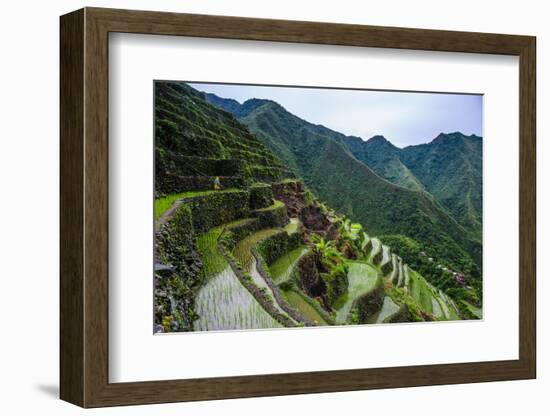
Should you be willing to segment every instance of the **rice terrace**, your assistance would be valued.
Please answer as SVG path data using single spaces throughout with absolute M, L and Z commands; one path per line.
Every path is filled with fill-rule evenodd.
M 351 92 L 303 89 L 303 100 L 288 101 L 302 89 L 218 84 L 195 84 L 176 81 L 155 81 L 155 162 L 154 333 L 158 333 L 467 320 L 482 319 L 482 132 L 466 126 L 462 131 L 441 132 L 412 144 L 402 142 L 399 147 L 380 135 L 384 130 L 367 137 L 336 131 L 337 114 L 351 118 L 352 109 L 327 107 L 326 102 L 344 103 Z M 481 120 L 481 98 L 417 93 L 392 93 L 376 92 L 380 105 L 402 105 L 413 98 L 418 109 L 425 100 L 454 100 L 464 107 L 475 101 L 475 112 Z M 317 104 L 319 117 L 326 117 L 328 127 L 316 120 L 304 120 Z M 364 114 L 357 126 L 371 129 L 366 98 Z M 405 133 L 386 133 L 392 136 L 413 137 L 413 127 L 405 127 Z M 356 104 L 374 92 L 354 91 Z M 401 123 L 398 114 L 392 124 Z M 378 113 L 372 112 L 372 124 Z

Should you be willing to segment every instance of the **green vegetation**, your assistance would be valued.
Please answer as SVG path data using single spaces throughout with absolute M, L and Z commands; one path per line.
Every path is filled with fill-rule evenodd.
M 241 177 L 244 184 L 256 182 L 271 182 L 284 179 L 292 176 L 265 146 L 231 115 L 207 103 L 202 94 L 182 82 L 164 82 L 155 82 L 155 190 L 158 196 L 184 191 L 179 187 L 183 186 L 182 177 L 190 176 L 198 178 L 235 176 Z
M 370 264 L 358 262 L 349 262 L 348 280 L 349 284 L 343 304 L 337 308 L 336 318 L 336 322 L 340 324 L 346 322 L 350 311 L 355 300 L 374 289 L 378 282 L 378 271 Z
M 347 136 L 342 138 L 343 143 L 347 146 L 355 158 L 369 166 L 375 173 L 393 183 L 415 191 L 423 191 L 424 187 L 419 179 L 404 165 L 400 159 L 400 154 L 401 150 L 392 144 L 382 136 L 375 136 L 366 141 L 358 137 Z
M 479 278 L 480 274 L 479 265 L 471 259 L 480 260 L 480 245 L 469 238 L 466 230 L 453 219 L 445 209 L 426 192 L 408 189 L 383 179 L 352 155 L 346 144 L 348 137 L 319 125 L 314 125 L 295 116 L 276 103 L 268 100 L 253 99 L 246 102 L 238 109 L 232 106 L 235 115 L 299 177 L 320 197 L 338 212 L 363 225 L 373 234 L 396 234 L 413 236 L 424 245 L 430 247 L 436 257 L 445 258 L 456 254 L 469 260 L 472 275 Z M 218 99 L 217 105 L 224 106 Z
M 271 186 L 267 184 L 255 184 L 250 187 L 250 207 L 253 209 L 260 209 L 268 207 L 273 204 L 273 196 Z
M 302 239 L 300 233 L 294 233 L 290 234 L 284 229 L 278 229 L 278 231 L 272 233 L 257 243 L 257 251 L 263 258 L 267 264 L 271 264 L 284 255 L 302 245 Z
M 372 139 L 366 148 L 361 141 L 300 120 L 274 102 L 254 99 L 241 104 L 211 96 L 205 97 L 239 117 L 241 123 L 228 113 L 209 104 L 204 96 L 181 82 L 156 82 L 155 204 L 155 331 L 162 332 L 287 327 L 321 325 L 405 322 L 459 319 L 480 319 L 482 315 L 480 269 L 474 261 L 477 246 L 474 233 L 458 224 L 436 200 L 420 178 L 401 158 L 402 152 L 380 137 Z M 374 167 L 376 174 L 360 161 L 362 157 Z
M 154 281 L 155 285 L 155 324 L 158 331 L 171 332 L 190 331 L 197 316 L 194 309 L 194 301 L 196 292 L 203 283 L 202 264 L 192 224 L 192 213 L 188 206 L 182 205 L 176 209 L 171 219 L 158 230 L 156 234 L 155 265 Z
M 237 244 L 234 250 L 233 249 L 233 254 L 242 266 L 244 270 L 248 270 L 252 261 L 253 257 L 251 251 L 259 242 L 277 234 L 281 233 L 281 229 L 264 229 L 245 238 Z
M 372 317 L 369 323 L 382 323 L 386 321 L 386 319 L 390 318 L 399 311 L 400 307 L 393 301 L 391 297 L 386 296 L 383 301 L 383 305 L 379 312 Z
M 320 325 L 328 325 L 327 321 L 323 317 L 321 313 L 319 313 L 318 309 L 311 305 L 311 300 L 309 303 L 306 299 L 306 295 L 305 295 L 298 291 L 290 289 L 292 290 L 282 291 L 286 301 L 292 306 L 298 310 L 307 318 L 316 323 Z
M 410 146 L 403 149 L 400 158 L 422 182 L 427 190 L 452 214 L 454 218 L 470 232 L 472 240 L 480 242 L 482 229 L 481 225 L 482 205 L 482 138 L 474 135 L 467 136 L 458 132 L 449 134 L 441 134 L 430 143 L 414 146 Z
M 211 191 L 193 191 L 183 192 L 175 194 L 171 194 L 155 199 L 154 204 L 154 213 L 155 221 L 163 214 L 178 200 L 199 196 L 211 194 L 220 191 L 209 190 Z M 240 191 L 237 189 L 227 189 L 221 192 L 235 192 Z
M 291 251 L 280 257 L 273 263 L 269 266 L 269 270 L 273 280 L 275 284 L 280 284 L 290 279 L 292 274 L 299 259 L 310 250 L 306 245 L 302 245 L 297 248 Z
M 385 244 L 389 246 L 408 264 L 417 272 L 421 274 L 428 282 L 452 296 L 457 301 L 464 300 L 476 305 L 481 305 L 482 287 L 482 283 L 481 279 L 472 276 L 472 267 L 475 268 L 470 259 L 466 257 L 461 253 L 454 252 L 445 257 L 436 257 L 431 247 L 422 245 L 411 238 L 400 235 L 381 236 Z M 465 280 L 463 284 L 459 283 L 453 273 L 460 273 L 465 273 Z
M 400 150 L 382 136 L 375 136 L 366 141 L 356 137 L 345 137 L 343 141 L 355 157 L 363 162 L 379 175 L 391 182 L 415 190 L 426 190 L 471 234 L 472 244 L 479 242 L 481 235 L 482 181 L 482 138 L 474 135 L 467 136 L 457 132 L 449 134 L 441 134 L 430 143 L 410 146 Z

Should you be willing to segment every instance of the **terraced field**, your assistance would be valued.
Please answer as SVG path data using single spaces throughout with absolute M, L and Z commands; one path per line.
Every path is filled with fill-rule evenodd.
M 245 271 L 250 268 L 253 258 L 251 251 L 254 246 L 255 246 L 261 241 L 280 232 L 281 229 L 264 229 L 257 232 L 245 238 L 238 243 L 233 251 L 233 254 L 240 263 Z
M 437 319 L 444 320 L 453 320 L 460 319 L 457 312 L 454 304 L 450 298 L 442 292 L 436 289 L 419 274 L 413 270 L 407 269 L 408 273 L 410 276 L 410 284 L 406 286 L 409 288 L 409 293 L 415 300 L 423 310 L 434 315 Z
M 287 291 L 281 291 L 287 303 L 299 311 L 307 318 L 319 325 L 328 325 L 328 324 L 321 314 L 309 302 L 305 300 L 304 295 L 294 290 L 289 290 Z
M 252 261 L 250 267 L 250 274 L 256 286 L 264 290 L 271 300 L 276 309 L 282 314 L 288 316 L 285 310 L 281 308 L 276 299 L 272 289 L 271 288 L 260 274 L 258 271 L 257 266 L 255 261 Z
M 278 285 L 286 281 L 290 278 L 295 267 L 302 256 L 306 254 L 309 250 L 308 246 L 303 245 L 289 252 L 285 255 L 281 257 L 269 266 L 269 270 L 272 277 L 274 283 Z
M 379 312 L 372 317 L 368 322 L 372 324 L 377 323 L 383 323 L 385 319 L 386 319 L 394 314 L 399 311 L 399 307 L 388 295 L 384 299 L 383 305 Z
M 196 311 L 199 315 L 199 319 L 194 322 L 194 331 L 201 331 L 277 328 L 282 326 L 267 313 L 250 293 L 242 285 L 228 265 L 223 271 L 212 278 L 201 288 L 195 301 L 196 305 Z
M 375 258 L 379 253 L 382 249 L 382 244 L 378 238 L 371 238 L 372 249 L 369 255 L 368 256 L 368 262 L 373 263 Z
M 349 281 L 347 293 L 345 295 L 344 303 L 337 309 L 336 316 L 336 321 L 339 325 L 345 323 L 355 300 L 369 292 L 375 288 L 378 277 L 378 272 L 372 265 L 360 262 L 349 262 L 348 281 Z
M 209 190 L 195 191 L 190 191 L 166 195 L 160 198 L 155 199 L 154 204 L 154 216 L 156 221 L 167 211 L 171 208 L 176 201 L 188 198 L 206 195 L 214 193 L 222 193 L 237 192 L 240 190 L 232 188 L 233 189 L 226 189 L 222 191 Z

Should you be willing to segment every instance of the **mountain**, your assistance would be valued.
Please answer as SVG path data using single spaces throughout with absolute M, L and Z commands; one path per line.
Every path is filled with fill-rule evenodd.
M 423 184 L 428 191 L 467 229 L 477 238 L 481 239 L 482 217 L 482 138 L 475 135 L 467 136 L 459 132 L 448 134 L 440 134 L 430 143 L 406 147 L 401 151 L 400 159 L 414 174 Z
M 344 143 L 356 158 L 366 164 L 380 176 L 396 184 L 415 190 L 426 190 L 463 226 L 469 231 L 472 237 L 479 240 L 481 236 L 482 192 L 482 138 L 474 135 L 467 136 L 459 132 L 447 134 L 442 133 L 429 143 L 409 146 L 403 149 L 399 149 L 382 136 L 375 136 L 366 141 L 356 137 L 345 137 Z
M 409 189 L 419 191 L 424 190 L 424 186 L 407 167 L 402 162 L 400 158 L 401 149 L 395 146 L 383 136 L 377 135 L 366 141 L 358 137 L 349 136 L 344 138 L 344 142 L 354 156 L 360 161 L 364 163 L 380 176 L 395 184 L 400 185 Z
M 346 144 L 350 140 L 346 136 L 322 126 L 312 124 L 290 113 L 274 101 L 254 99 L 247 101 L 233 112 L 254 134 L 282 160 L 284 165 L 305 181 L 306 185 L 338 212 L 364 225 L 371 234 L 401 234 L 418 240 L 426 252 L 436 258 L 443 258 L 454 268 L 479 276 L 479 268 L 471 259 L 480 250 L 479 243 L 468 239 L 465 230 L 432 198 L 424 192 L 408 189 L 394 184 L 382 178 L 354 156 Z

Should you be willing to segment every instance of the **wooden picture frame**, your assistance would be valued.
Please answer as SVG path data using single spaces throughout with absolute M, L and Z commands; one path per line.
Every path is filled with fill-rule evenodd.
M 306 22 L 92 8 L 86 8 L 61 16 L 61 89 L 60 96 L 61 164 L 60 323 L 60 395 L 62 399 L 83 407 L 93 407 L 313 393 L 536 378 L 536 141 L 535 37 L 523 36 Z M 519 359 L 515 360 L 281 374 L 125 383 L 110 383 L 108 376 L 108 37 L 110 32 L 271 41 L 509 55 L 519 56 L 520 171 L 519 334 Z

